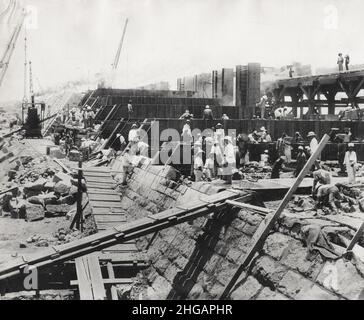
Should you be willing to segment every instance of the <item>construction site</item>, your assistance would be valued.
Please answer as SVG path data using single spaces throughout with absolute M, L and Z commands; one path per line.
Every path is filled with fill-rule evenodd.
M 72 77 L 52 87 L 44 76 L 39 82 L 42 70 L 53 79 L 52 71 L 46 69 L 48 56 L 43 48 L 35 50 L 36 32 L 47 27 L 42 21 L 41 9 L 49 12 L 48 22 L 59 8 L 41 1 L 3 0 L 0 4 L 1 41 L 0 62 L 0 300 L 333 300 L 364 300 L 364 65 L 344 52 L 335 51 L 328 68 L 320 60 L 315 72 L 309 57 L 301 62 L 276 63 L 273 68 L 252 48 L 252 59 L 241 50 L 241 60 L 225 60 L 227 67 L 217 60 L 210 69 L 201 61 L 201 69 L 171 68 L 172 80 L 167 79 L 167 71 L 161 71 L 161 76 L 153 78 L 146 75 L 131 85 L 118 84 L 117 76 L 125 77 L 126 52 L 135 45 L 130 38 L 140 26 L 128 6 L 149 11 L 147 4 L 131 4 L 127 1 L 105 0 L 103 6 L 120 9 L 121 16 L 115 16 L 117 28 L 112 33 L 113 43 L 94 33 L 81 41 L 95 42 L 97 47 L 108 41 L 108 65 L 91 80 Z M 76 47 L 72 34 L 53 42 L 56 48 L 65 58 L 58 70 L 62 78 L 62 68 L 77 68 L 61 45 L 65 41 Z M 248 0 L 239 4 L 255 17 L 260 11 Z M 12 90 L 11 82 L 21 88 L 10 103 L 6 97 Z M 156 8 L 167 11 L 162 1 L 157 1 Z M 87 60 L 94 53 L 91 49 L 81 57 Z M 182 5 L 176 5 L 175 11 L 183 12 Z M 35 19 L 33 7 L 41 11 Z M 154 63 L 149 56 L 144 66 Z M 35 52 L 44 56 L 40 61 L 35 56 Z M 38 18 L 39 27 L 31 29 Z

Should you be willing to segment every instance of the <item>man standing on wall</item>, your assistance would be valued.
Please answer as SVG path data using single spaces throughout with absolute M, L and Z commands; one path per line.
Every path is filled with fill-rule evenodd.
M 350 58 L 348 54 L 346 54 L 345 57 L 345 67 L 346 71 L 349 71 L 349 68 Z
M 343 71 L 343 67 L 344 59 L 342 56 L 342 53 L 339 53 L 338 56 L 337 65 L 338 63 L 339 72 Z
M 129 100 L 129 102 L 127 106 L 129 119 L 130 119 L 133 112 L 132 100 Z

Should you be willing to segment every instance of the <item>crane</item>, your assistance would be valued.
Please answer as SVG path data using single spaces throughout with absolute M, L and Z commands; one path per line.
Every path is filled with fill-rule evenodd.
M 0 86 L 1 86 L 8 68 L 10 61 L 10 60 L 15 49 L 15 46 L 21 30 L 26 16 L 26 13 L 24 9 L 23 11 L 19 22 L 14 29 L 13 33 L 12 33 L 6 49 L 0 61 Z
M 112 69 L 115 70 L 117 69 L 119 63 L 120 55 L 122 48 L 126 31 L 127 26 L 128 22 L 128 17 L 125 22 L 125 23 L 121 39 L 114 61 L 112 65 Z

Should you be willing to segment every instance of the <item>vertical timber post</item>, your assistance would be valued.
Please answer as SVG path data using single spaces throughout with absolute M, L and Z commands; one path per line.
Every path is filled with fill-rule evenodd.
M 82 185 L 82 155 L 80 155 L 79 165 L 78 176 L 78 184 L 77 203 L 77 210 L 76 214 L 78 218 L 77 219 L 76 224 L 76 228 L 82 232 L 83 232 L 83 225 L 82 200 L 83 196 Z

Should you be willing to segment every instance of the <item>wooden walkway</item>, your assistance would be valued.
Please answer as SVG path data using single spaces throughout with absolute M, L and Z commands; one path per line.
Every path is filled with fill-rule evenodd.
M 98 231 L 103 231 L 123 224 L 127 222 L 127 213 L 122 209 L 121 200 L 121 194 L 118 193 L 113 189 L 114 181 L 111 176 L 110 172 L 110 168 L 106 167 L 94 168 L 84 168 L 83 173 L 87 186 L 87 192 L 92 210 L 92 214 L 94 218 L 96 225 Z M 112 259 L 120 259 L 120 257 L 128 257 L 134 260 L 138 260 L 137 257 L 138 250 L 135 244 L 135 239 L 127 242 L 110 247 L 102 250 L 101 253 L 114 258 Z

